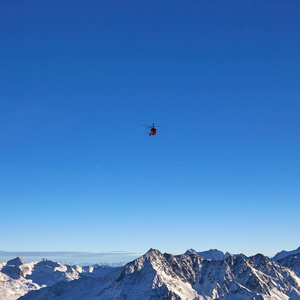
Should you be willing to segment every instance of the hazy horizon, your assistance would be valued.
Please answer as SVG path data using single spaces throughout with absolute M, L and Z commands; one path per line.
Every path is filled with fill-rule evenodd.
M 8 261 L 17 257 L 21 257 L 25 263 L 46 259 L 54 261 L 63 262 L 70 264 L 90 265 L 97 264 L 103 264 L 101 265 L 110 264 L 114 265 L 124 264 L 129 262 L 145 254 L 146 253 L 132 253 L 124 251 L 115 251 L 99 253 L 84 252 L 70 251 L 32 251 L 0 251 L 0 261 Z M 281 249 L 281 250 L 271 255 L 265 253 L 261 253 L 264 255 L 271 258 L 275 256 L 278 252 L 285 251 L 291 251 L 297 249 Z M 207 249 L 205 250 L 193 249 L 198 252 L 212 250 L 217 250 L 221 251 L 225 254 L 227 252 L 219 249 Z M 248 254 L 235 252 L 230 254 L 244 254 L 249 257 L 262 252 Z M 173 253 L 167 252 L 174 255 L 184 254 L 182 253 Z

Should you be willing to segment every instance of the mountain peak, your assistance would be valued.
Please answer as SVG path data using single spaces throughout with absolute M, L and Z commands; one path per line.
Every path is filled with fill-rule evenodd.
M 160 254 L 160 251 L 156 249 L 152 248 L 151 248 L 145 253 L 155 253 L 159 252 Z
M 7 265 L 11 266 L 15 266 L 19 267 L 20 265 L 24 264 L 24 262 L 22 258 L 21 257 L 17 257 L 13 259 L 8 261 L 7 264 Z
M 145 300 L 160 299 L 207 299 L 214 300 L 223 298 L 230 299 L 262 299 L 266 298 L 271 299 L 300 299 L 300 288 L 298 284 L 298 279 L 293 271 L 259 254 L 246 259 L 241 256 L 232 255 L 220 261 L 205 259 L 197 255 L 174 255 L 160 252 L 152 247 L 147 253 L 122 267 L 106 273 L 102 276 L 97 278 L 84 276 L 70 282 L 59 282 L 52 286 L 29 293 L 20 299 L 27 300 L 34 300 L 38 299 L 51 300 L 57 299 L 65 300 L 79 298 L 83 300 L 96 299 L 141 299 Z M 206 252 L 219 253 L 213 249 Z
M 195 250 L 191 248 L 192 249 L 188 249 L 184 254 L 189 255 L 194 254 L 198 254 Z
M 151 248 L 141 257 L 154 257 L 161 256 L 162 254 L 159 250 Z
M 273 260 L 277 261 L 282 259 L 290 255 L 300 254 L 300 248 L 299 246 L 296 250 L 288 251 L 283 250 L 283 251 L 277 253 L 273 258 Z
M 151 267 L 152 269 L 153 262 L 158 261 L 160 261 L 163 256 L 161 252 L 155 249 L 151 248 L 145 254 L 140 257 L 136 259 L 131 262 L 127 263 L 124 267 L 125 267 L 126 273 L 131 273 L 135 271 L 135 270 L 139 270 L 145 267 L 146 265 Z
M 227 251 L 225 255 L 222 251 L 221 251 L 217 249 L 210 249 L 210 250 L 199 252 L 196 253 L 206 259 L 219 261 L 217 260 L 223 260 L 229 256 L 231 256 L 230 255 Z

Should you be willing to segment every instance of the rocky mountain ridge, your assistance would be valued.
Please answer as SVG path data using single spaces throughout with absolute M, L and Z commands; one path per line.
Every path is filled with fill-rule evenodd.
M 299 255 L 300 257 L 300 248 L 299 246 L 296 250 L 288 251 L 286 251 L 284 250 L 276 254 L 272 259 L 276 261 L 278 261 L 284 259 L 286 257 L 293 255 Z
M 266 299 L 279 300 L 293 300 L 300 299 L 300 256 L 295 249 L 291 254 L 277 260 L 259 254 L 249 257 L 242 255 L 233 255 L 214 249 L 208 251 L 198 252 L 192 249 L 181 255 L 164 254 L 157 250 L 151 248 L 147 253 L 122 267 L 112 268 L 97 265 L 93 266 L 74 266 L 45 259 L 36 262 L 26 263 L 19 257 L 6 262 L 0 262 L 0 299 L 11 300 L 60 300 L 79 299 L 83 300 L 104 299 L 125 299 L 129 300 L 144 299 L 156 299 L 213 300 L 217 299 L 232 300 L 261 300 Z
M 44 259 L 35 262 L 25 263 L 20 256 L 7 262 L 0 262 L 0 300 L 15 300 L 33 290 L 37 290 L 47 286 L 51 286 L 59 282 L 63 281 L 67 282 L 76 280 L 82 277 L 99 277 L 115 268 L 111 268 L 102 266 L 92 267 L 88 266 L 84 267 L 78 266 L 72 266 L 64 263 L 54 262 L 50 260 Z
M 146 254 L 120 268 L 114 270 L 108 274 L 100 277 L 83 277 L 69 282 L 63 281 L 37 291 L 31 291 L 19 300 L 51 300 L 84 299 L 88 300 L 101 299 L 125 299 L 129 300 L 138 299 L 157 299 L 212 300 L 216 299 L 233 300 L 243 299 L 259 300 L 270 299 L 275 300 L 300 299 L 300 279 L 291 267 L 286 266 L 263 255 L 259 254 L 247 258 L 231 255 L 222 260 L 216 260 L 206 259 L 197 253 L 177 255 L 163 254 L 157 250 L 151 248 Z
M 187 254 L 197 254 L 207 259 L 214 260 L 223 260 L 225 259 L 231 255 L 237 256 L 241 256 L 246 259 L 247 257 L 247 256 L 241 253 L 242 254 L 231 254 L 228 252 L 225 253 L 221 251 L 216 249 L 212 249 L 205 251 L 198 252 L 193 249 L 189 249 L 184 253 Z

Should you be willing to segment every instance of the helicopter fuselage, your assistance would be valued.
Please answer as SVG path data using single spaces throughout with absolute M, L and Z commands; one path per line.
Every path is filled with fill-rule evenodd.
M 154 135 L 156 135 L 156 128 L 152 127 L 150 130 L 149 136 Z

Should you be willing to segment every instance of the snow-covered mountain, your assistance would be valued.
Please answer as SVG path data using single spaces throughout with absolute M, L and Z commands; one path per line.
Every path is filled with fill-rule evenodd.
M 82 276 L 93 277 L 99 277 L 114 269 L 101 266 L 95 267 L 89 267 L 71 266 L 67 264 L 55 262 L 44 259 L 43 260 L 29 263 L 24 263 L 20 256 L 7 262 L 0 262 L 0 300 L 15 300 L 33 290 L 37 290 L 43 287 L 51 286 L 60 281 L 70 281 L 81 278 Z
M 284 250 L 276 254 L 273 258 L 273 260 L 278 261 L 288 256 L 293 255 L 298 255 L 296 254 L 300 255 L 300 248 L 299 246 L 296 250 L 288 251 L 286 251 Z
M 207 259 L 212 260 L 223 260 L 232 255 L 235 256 L 241 256 L 246 259 L 247 259 L 247 256 L 243 254 L 231 254 L 228 252 L 225 253 L 219 250 L 215 249 L 211 249 L 206 251 L 198 252 L 193 249 L 189 249 L 184 253 L 187 254 L 197 254 Z
M 278 260 L 279 263 L 284 266 L 289 268 L 294 271 L 296 275 L 300 278 L 300 254 L 296 254 L 298 255 L 290 255 L 282 259 Z
M 226 252 L 227 253 L 223 253 L 222 251 L 215 249 L 211 249 L 207 251 L 197 252 L 193 249 L 189 249 L 184 253 L 187 254 L 197 254 L 205 258 L 205 259 L 216 260 L 222 260 L 230 256 L 230 253 Z
M 157 250 L 150 249 L 146 254 L 131 262 L 100 277 L 83 277 L 70 281 L 62 281 L 51 286 L 30 292 L 19 299 L 22 300 L 65 300 L 74 299 L 88 300 L 101 299 L 154 300 L 158 299 L 211 300 L 215 299 L 234 300 L 288 300 L 300 299 L 300 279 L 291 268 L 272 260 L 260 253 L 246 259 L 241 256 L 230 255 L 222 260 L 213 260 L 204 258 L 197 253 L 179 255 L 163 254 Z

